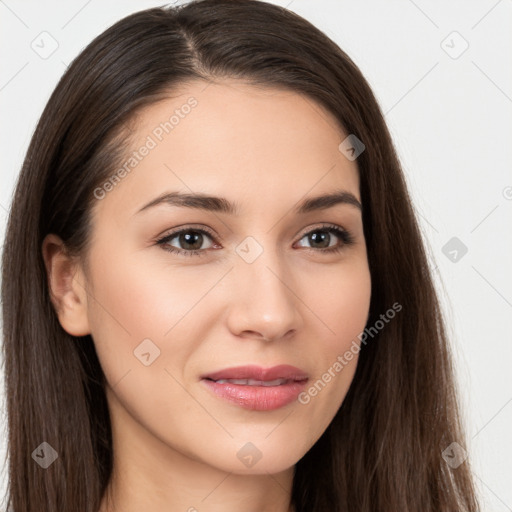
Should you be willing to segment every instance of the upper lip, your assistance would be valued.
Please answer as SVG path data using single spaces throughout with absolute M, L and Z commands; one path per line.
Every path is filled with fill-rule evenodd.
M 278 379 L 283 379 L 301 381 L 307 379 L 308 375 L 300 369 L 290 365 L 280 365 L 268 368 L 264 368 L 256 365 L 245 365 L 247 366 L 231 367 L 201 376 L 204 379 L 218 380 L 223 379 L 252 379 L 262 381 L 270 381 Z

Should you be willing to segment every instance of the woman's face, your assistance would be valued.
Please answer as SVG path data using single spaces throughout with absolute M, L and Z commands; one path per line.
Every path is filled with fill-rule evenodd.
M 133 138 L 125 160 L 109 180 L 96 189 L 88 272 L 82 275 L 88 294 L 84 312 L 108 385 L 107 390 L 114 436 L 143 451 L 148 461 L 169 454 L 169 459 L 186 458 L 233 473 L 276 473 L 294 465 L 322 435 L 341 405 L 353 377 L 357 361 L 357 349 L 351 361 L 339 361 L 364 329 L 369 310 L 371 286 L 361 212 L 355 200 L 305 203 L 318 196 L 343 192 L 361 202 L 357 165 L 338 148 L 348 134 L 341 132 L 333 116 L 313 101 L 293 92 L 258 88 L 231 79 L 212 84 L 196 81 L 181 87 L 173 97 L 144 109 L 136 119 Z M 258 373 L 217 373 L 224 370 L 247 365 L 261 367 Z M 279 369 L 265 374 L 264 369 L 291 364 L 296 370 Z M 146 206 L 167 193 L 170 199 Z M 352 244 L 342 233 L 348 231 Z

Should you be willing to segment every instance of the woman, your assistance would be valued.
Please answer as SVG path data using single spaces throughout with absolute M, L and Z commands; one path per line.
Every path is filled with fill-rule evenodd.
M 317 28 L 288 10 L 256 0 L 203 0 L 180 7 L 151 9 L 128 16 L 100 35 L 77 57 L 56 87 L 33 136 L 15 192 L 4 245 L 2 293 L 9 437 L 9 505 L 15 512 L 44 511 L 221 510 L 276 511 L 474 511 L 478 508 L 465 451 L 446 335 L 421 236 L 393 144 L 372 91 L 352 60 Z

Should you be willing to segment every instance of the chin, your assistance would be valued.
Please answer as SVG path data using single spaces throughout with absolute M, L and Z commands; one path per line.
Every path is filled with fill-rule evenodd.
M 250 474 L 255 475 L 262 474 L 276 474 L 288 470 L 296 464 L 305 454 L 308 449 L 300 450 L 298 444 L 297 439 L 292 436 L 287 437 L 288 441 L 285 442 L 281 437 L 277 436 L 272 440 L 273 433 L 266 440 L 268 433 L 260 437 L 250 436 L 241 441 L 237 439 L 234 443 L 236 448 L 226 448 L 233 456 L 226 456 L 226 452 L 223 452 L 217 461 L 217 466 L 225 471 L 237 474 Z

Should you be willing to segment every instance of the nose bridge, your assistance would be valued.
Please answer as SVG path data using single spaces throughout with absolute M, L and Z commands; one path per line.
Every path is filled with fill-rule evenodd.
M 243 331 L 249 331 L 256 332 L 268 339 L 283 336 L 291 329 L 297 329 L 299 320 L 298 302 L 293 292 L 293 279 L 285 260 L 271 241 L 272 235 L 257 237 L 249 236 L 240 243 L 236 248 L 235 268 L 233 274 L 235 292 L 233 293 L 231 301 L 231 318 L 232 326 L 239 334 Z
M 259 295 L 263 294 L 267 304 L 278 298 L 285 298 L 290 301 L 290 291 L 283 283 L 283 281 L 290 280 L 283 258 L 271 240 L 271 235 L 264 238 L 260 236 L 258 241 L 254 236 L 249 236 L 236 247 L 236 252 L 238 257 L 235 261 L 236 273 L 241 284 L 248 296 L 260 299 Z

